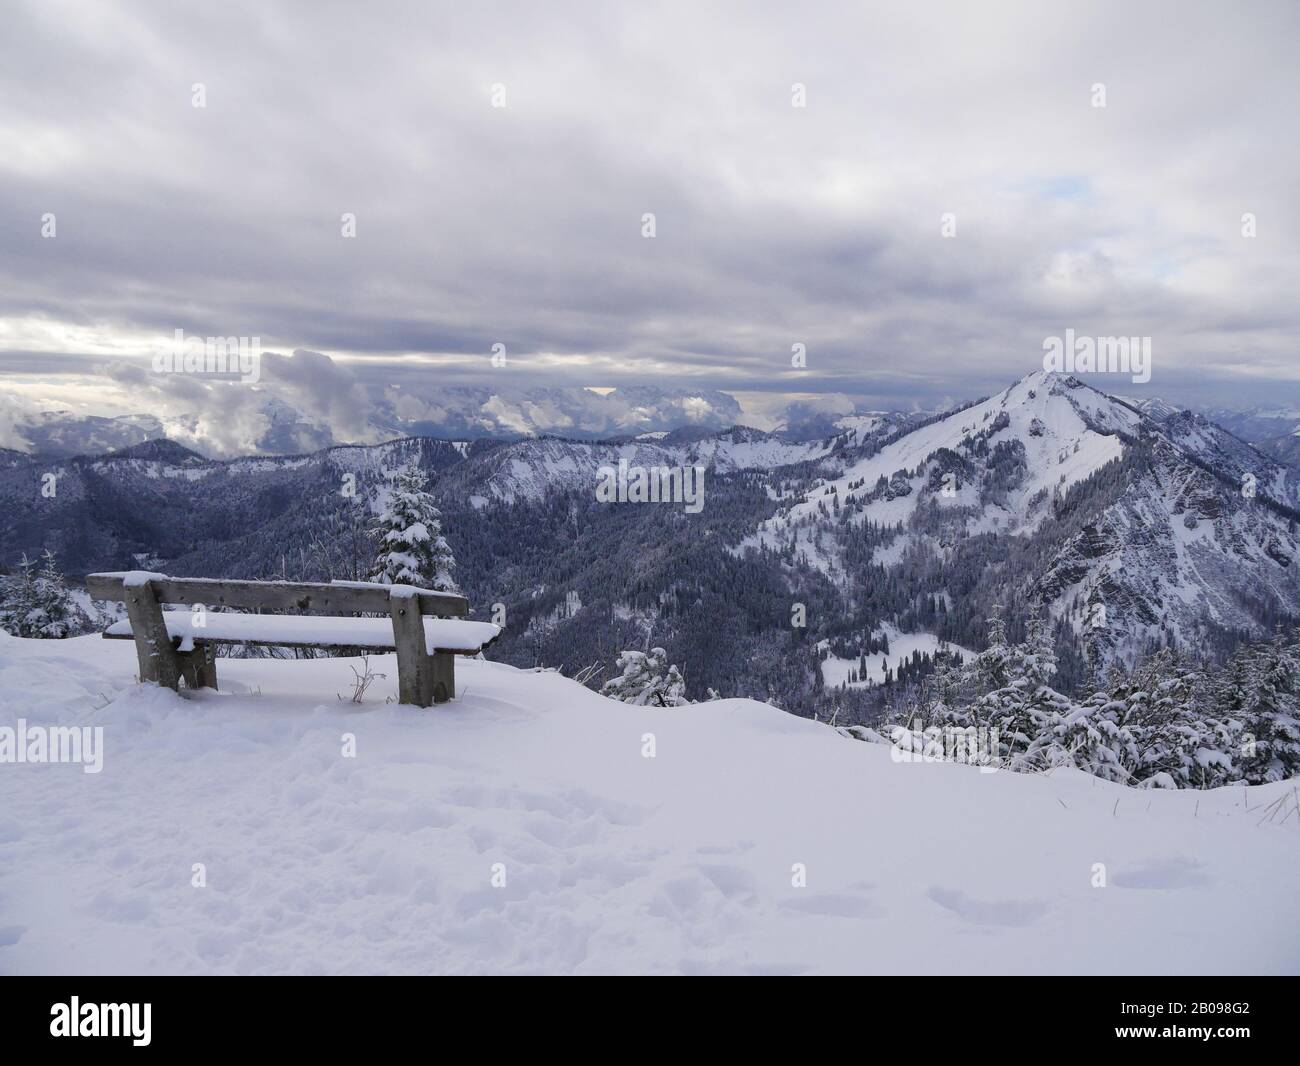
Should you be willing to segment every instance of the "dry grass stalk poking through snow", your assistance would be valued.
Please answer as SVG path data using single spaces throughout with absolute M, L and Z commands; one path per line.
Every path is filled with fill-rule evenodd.
M 354 674 L 354 689 L 350 697 L 351 703 L 362 704 L 366 692 L 377 679 L 385 679 L 388 675 L 381 673 L 377 673 L 371 668 L 368 656 L 362 656 L 361 661 L 361 666 L 359 670 L 354 664 L 351 668 Z M 343 699 L 342 693 L 338 695 L 339 700 Z

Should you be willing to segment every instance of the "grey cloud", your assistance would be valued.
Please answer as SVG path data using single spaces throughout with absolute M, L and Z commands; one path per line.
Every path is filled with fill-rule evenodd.
M 1038 363 L 1043 337 L 1065 329 L 1155 337 L 1155 386 L 1177 393 L 1228 381 L 1263 394 L 1297 383 L 1297 217 L 1291 208 L 1300 162 L 1294 105 L 1300 86 L 1291 50 L 1300 18 L 1291 4 L 1259 3 L 1245 19 L 1212 4 L 1093 4 L 1044 12 L 1041 5 L 677 5 L 388 5 L 363 16 L 345 5 L 106 5 L 71 16 L 37 3 L 15 5 L 0 46 L 0 323 L 65 322 L 102 337 L 188 333 L 261 336 L 264 348 L 299 352 L 276 365 L 277 396 L 348 438 L 364 432 L 369 414 L 359 406 L 382 378 L 422 383 L 417 401 L 436 405 L 438 386 L 518 392 L 651 383 L 679 388 L 833 393 L 907 400 L 989 392 Z M 257 404 L 180 382 L 139 386 L 166 405 L 203 403 L 247 432 Z M 1260 237 L 1240 238 L 1242 212 L 1257 213 Z M 790 368 L 790 344 L 807 344 L 808 370 Z M 60 235 L 43 241 L 38 219 L 55 211 Z M 508 371 L 487 362 L 493 342 L 509 348 Z M 358 238 L 340 237 L 341 212 L 356 212 Z M 789 107 L 793 81 L 808 86 L 807 109 Z M 1107 108 L 1088 106 L 1093 82 L 1107 83 Z M 957 215 L 958 237 L 940 238 L 939 216 Z M 506 84 L 508 107 L 488 106 L 493 82 Z M 205 83 L 207 108 L 190 107 L 191 83 Z M 656 239 L 639 236 L 644 211 L 656 213 Z
M 580 387 L 554 388 L 524 387 L 503 373 L 497 387 L 453 383 L 438 376 L 380 363 L 341 363 L 321 353 L 299 350 L 288 356 L 263 352 L 260 379 L 254 384 L 181 373 L 160 373 L 145 360 L 118 360 L 101 365 L 102 374 L 118 391 L 116 414 L 149 413 L 168 436 L 210 456 L 303 451 L 343 442 L 368 442 L 424 433 L 455 437 L 469 437 L 551 433 L 581 437 L 623 435 L 690 425 L 718 429 L 742 422 L 745 414 L 733 397 L 715 390 L 628 386 L 603 395 Z M 31 411 L 13 403 L 0 406 L 0 445 L 23 447 L 35 437 L 21 428 L 38 420 Z

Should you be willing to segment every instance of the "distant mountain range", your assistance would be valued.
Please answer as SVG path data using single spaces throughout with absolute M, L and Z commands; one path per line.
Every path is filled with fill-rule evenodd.
M 259 393 L 241 416 L 250 428 L 238 451 L 242 454 L 300 454 L 343 443 L 375 443 L 417 435 L 459 439 L 511 439 L 557 433 L 579 440 L 681 429 L 724 429 L 742 421 L 742 408 L 731 395 L 713 390 L 680 390 L 640 387 L 596 391 L 582 388 L 525 390 L 449 387 L 438 390 L 436 402 L 391 388 L 356 398 L 355 405 L 365 408 L 364 426 L 339 436 L 333 418 L 309 413 L 306 405 L 297 405 L 272 392 Z M 199 453 L 219 458 L 229 447 L 226 437 L 215 434 L 210 414 L 128 414 L 111 417 L 81 415 L 69 410 L 39 410 L 34 407 L 12 413 L 9 448 L 58 457 L 105 453 L 164 436 L 177 441 Z
M 640 386 L 603 390 L 572 388 L 520 390 L 452 386 L 436 390 L 436 400 L 411 394 L 394 386 L 347 399 L 348 411 L 364 410 L 364 426 L 343 431 L 331 415 L 308 413 L 313 405 L 266 389 L 234 393 L 243 434 L 233 456 L 226 418 L 217 413 L 87 415 L 7 401 L 8 434 L 0 436 L 0 444 L 14 450 L 59 458 L 103 454 L 162 437 L 177 441 L 199 454 L 215 459 L 250 454 L 283 455 L 308 453 L 339 444 L 372 444 L 416 436 L 464 440 L 508 440 L 553 435 L 579 440 L 622 438 L 687 431 L 716 431 L 756 422 L 790 440 L 811 440 L 897 416 L 889 413 L 861 410 L 846 397 L 831 397 L 822 402 L 796 401 L 761 415 L 747 413 L 731 394 L 715 390 L 689 390 Z M 243 389 L 247 386 L 222 385 L 227 389 Z
M 519 390 L 452 386 L 419 396 L 395 386 L 369 390 L 347 401 L 347 411 L 362 410 L 360 427 L 352 416 L 345 430 L 336 414 L 310 412 L 319 405 L 264 384 L 245 395 L 236 409 L 241 430 L 233 442 L 221 414 L 135 412 L 117 415 L 91 415 L 7 398 L 0 447 L 25 453 L 59 458 L 105 454 L 158 438 L 168 438 L 207 458 L 304 454 L 341 444 L 373 444 L 410 437 L 473 440 L 513 440 L 553 435 L 574 440 L 645 438 L 682 431 L 715 432 L 737 426 L 755 426 L 792 442 L 825 439 L 851 431 L 864 434 L 933 412 L 874 411 L 843 395 L 796 400 L 759 412 L 745 410 L 735 397 L 719 390 L 689 390 L 643 386 L 604 390 L 573 388 Z M 1242 411 L 1180 407 L 1158 397 L 1120 398 L 1156 422 L 1190 409 L 1287 464 L 1300 465 L 1300 410 L 1256 408 Z
M 1256 407 L 1240 410 L 1211 407 L 1199 407 L 1192 410 L 1283 462 L 1293 466 L 1300 465 L 1300 405 L 1287 407 L 1266 408 Z M 1144 413 L 1159 420 L 1180 412 L 1181 409 L 1158 397 L 1131 402 Z
M 846 682 L 849 665 L 871 656 L 873 676 L 912 677 L 940 641 L 977 651 L 996 604 L 1008 610 L 1014 636 L 1030 614 L 1046 610 L 1056 621 L 1064 687 L 1081 683 L 1086 669 L 1133 658 L 1162 643 L 1213 655 L 1300 613 L 1300 473 L 1199 414 L 1117 400 L 1067 376 L 1037 372 L 990 397 L 942 414 L 843 414 L 827 436 L 699 426 L 646 430 L 602 442 L 543 435 L 512 440 L 407 438 L 373 445 L 336 446 L 299 455 L 210 460 L 172 440 L 141 441 L 111 454 L 63 458 L 0 451 L 0 565 L 52 548 L 68 572 L 145 567 L 186 575 L 315 579 L 362 577 L 374 550 L 368 529 L 393 471 L 414 458 L 430 474 L 466 593 L 480 613 L 502 603 L 508 625 L 493 654 L 520 665 L 610 666 L 621 649 L 661 643 L 682 667 L 691 691 L 755 696 L 807 715 L 834 705 L 850 720 L 868 720 L 890 687 Z M 679 505 L 601 502 L 594 491 L 602 471 L 622 460 L 632 468 L 700 466 L 706 470 L 704 510 L 694 515 Z M 53 473 L 57 492 L 41 493 Z

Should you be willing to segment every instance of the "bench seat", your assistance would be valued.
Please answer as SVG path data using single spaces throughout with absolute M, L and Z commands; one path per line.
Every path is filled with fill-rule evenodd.
M 198 644 L 239 643 L 294 647 L 355 647 L 392 651 L 395 647 L 393 624 L 389 618 L 365 618 L 271 615 L 228 612 L 207 612 L 201 616 L 203 625 L 195 625 L 195 615 L 187 610 L 162 612 L 168 635 L 179 644 L 177 651 L 189 652 Z M 422 618 L 427 655 L 445 653 L 467 655 L 477 654 L 500 635 L 500 627 L 489 622 L 426 617 Z M 130 620 L 124 619 L 110 625 L 103 636 L 112 639 L 134 639 Z

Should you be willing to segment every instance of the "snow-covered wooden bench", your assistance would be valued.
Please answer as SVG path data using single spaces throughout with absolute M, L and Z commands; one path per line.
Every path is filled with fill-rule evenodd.
M 89 574 L 86 584 L 92 598 L 125 603 L 128 619 L 112 624 L 103 635 L 108 639 L 135 639 L 140 679 L 177 689 L 183 679 L 189 688 L 216 688 L 215 645 L 235 643 L 293 647 L 354 647 L 397 652 L 400 703 L 426 707 L 455 697 L 454 656 L 477 654 L 500 635 L 498 625 L 464 619 L 469 607 L 465 597 L 402 585 L 392 586 L 358 582 L 302 583 L 180 578 L 142 571 Z M 236 613 L 226 608 L 250 610 L 294 610 L 301 616 Z M 189 605 L 192 609 L 164 611 L 163 604 Z M 383 613 L 389 617 L 339 617 L 362 613 Z

